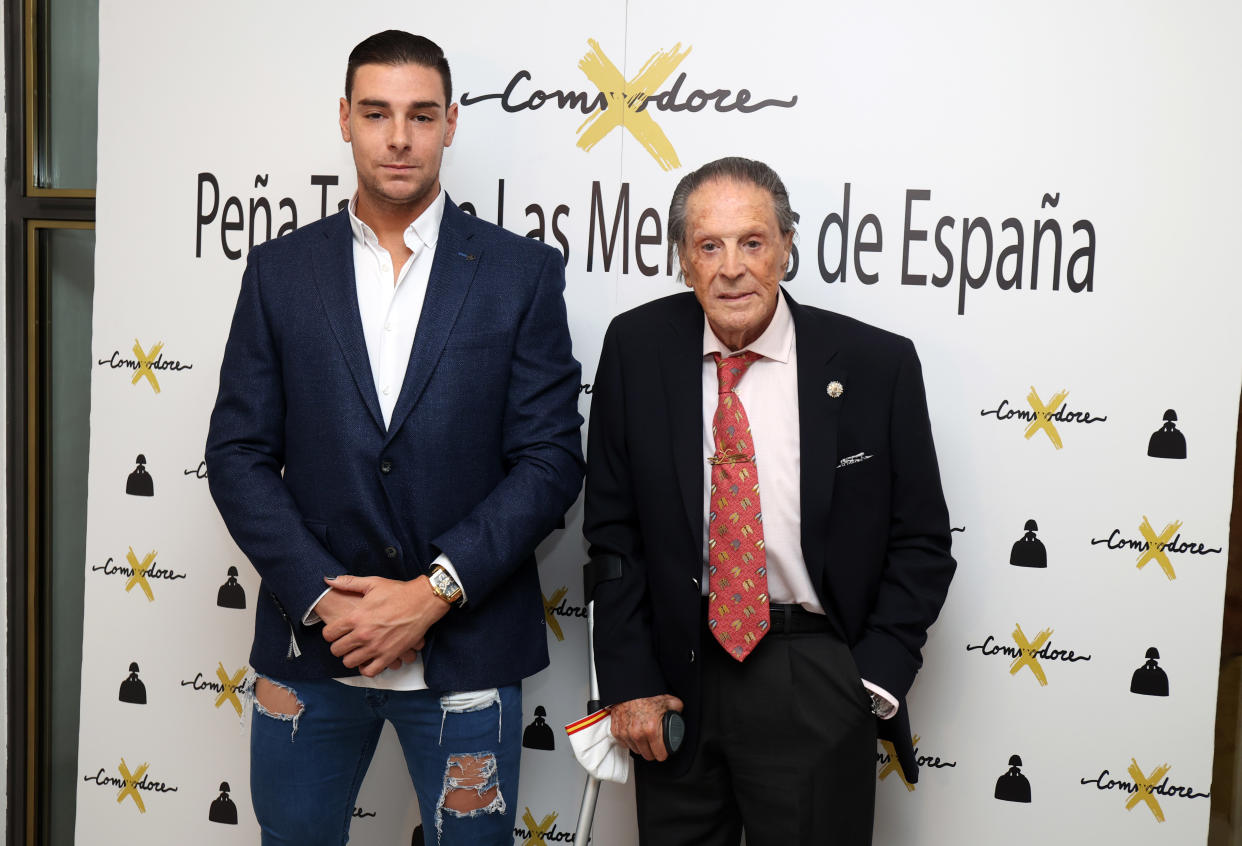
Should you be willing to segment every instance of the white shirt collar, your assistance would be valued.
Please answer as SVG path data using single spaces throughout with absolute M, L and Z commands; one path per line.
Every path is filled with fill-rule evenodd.
M 704 314 L 703 333 L 703 353 L 705 357 L 717 352 L 726 357 L 748 350 L 756 353 L 766 358 L 785 363 L 789 362 L 795 336 L 792 316 L 782 291 L 778 289 L 776 308 L 771 321 L 760 337 L 738 352 L 732 351 L 715 336 Z
M 437 242 L 445 205 L 445 191 L 441 188 L 433 201 L 422 214 L 411 223 L 404 233 L 404 239 L 407 246 L 416 253 L 421 246 L 434 248 Z M 358 195 L 356 191 L 347 207 L 353 237 L 359 244 L 378 247 L 378 239 L 372 229 L 356 215 Z

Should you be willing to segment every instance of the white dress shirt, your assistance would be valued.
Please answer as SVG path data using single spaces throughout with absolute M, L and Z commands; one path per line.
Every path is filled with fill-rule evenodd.
M 384 424 L 388 426 L 404 381 L 429 280 L 445 204 L 445 194 L 442 189 L 429 206 L 404 232 L 404 242 L 412 252 L 394 279 L 391 255 L 380 244 L 375 232 L 356 215 L 357 194 L 349 202 L 348 213 L 353 236 L 353 254 L 357 299 L 364 337 Z M 356 686 L 395 690 L 426 690 L 421 654 L 418 659 L 395 670 L 386 669 L 375 677 L 353 676 L 338 678 L 340 682 Z M 443 567 L 461 584 L 449 559 L 443 553 L 432 563 Z M 304 624 L 311 625 L 321 620 L 311 607 L 303 617 Z
M 353 235 L 353 253 L 357 299 L 364 337 L 384 424 L 388 426 L 404 380 L 428 284 L 444 208 L 445 195 L 441 190 L 428 208 L 404 230 L 404 243 L 412 252 L 394 279 L 392 259 L 371 228 L 355 215 L 357 196 L 350 200 L 349 217 Z
M 741 378 L 735 390 L 747 414 L 759 483 L 769 600 L 776 604 L 796 604 L 815 614 L 825 613 L 812 584 L 801 547 L 800 427 L 795 326 L 785 298 L 778 293 L 776 310 L 770 323 L 758 339 L 735 353 L 716 337 L 705 316 L 703 332 L 702 400 L 704 473 L 703 593 L 708 594 L 707 558 L 710 515 L 711 467 L 707 460 L 717 452 L 711 426 L 718 406 L 718 377 L 713 352 L 725 357 L 749 350 L 760 355 Z M 863 684 L 896 706 L 896 699 L 882 689 L 864 680 Z

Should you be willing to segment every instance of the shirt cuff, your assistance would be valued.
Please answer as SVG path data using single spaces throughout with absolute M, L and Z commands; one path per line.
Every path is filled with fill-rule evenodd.
M 302 617 L 302 623 L 306 626 L 311 626 L 322 622 L 322 619 L 314 610 L 319 601 L 333 589 L 329 587 L 317 597 L 315 601 Z
M 862 683 L 867 690 L 880 697 L 890 705 L 893 706 L 885 713 L 878 715 L 881 719 L 890 719 L 897 714 L 899 703 L 890 693 L 877 685 L 863 679 Z
M 460 606 L 464 606 L 467 601 L 467 597 L 464 586 L 457 572 L 446 554 L 441 553 L 432 563 L 431 567 L 441 566 L 458 585 L 462 592 L 460 600 Z

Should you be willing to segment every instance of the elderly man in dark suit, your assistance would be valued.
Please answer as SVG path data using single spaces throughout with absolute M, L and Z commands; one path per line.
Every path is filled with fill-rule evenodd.
M 792 249 L 794 218 L 784 184 L 768 166 L 745 158 L 715 160 L 683 178 L 672 198 L 668 229 L 690 292 L 667 297 L 615 317 L 606 335 L 593 391 L 584 528 L 593 558 L 612 558 L 612 578 L 595 587 L 596 660 L 602 701 L 611 706 L 613 734 L 637 756 L 637 811 L 643 844 L 737 844 L 743 829 L 749 845 L 826 843 L 852 846 L 871 842 L 877 733 L 894 741 L 906 777 L 917 778 L 905 699 L 921 662 L 920 649 L 945 597 L 955 565 L 918 359 L 910 341 L 837 314 L 799 305 L 780 288 Z M 687 739 L 670 760 L 661 736 L 661 716 L 668 710 L 684 712 Z
M 522 724 L 520 681 L 548 665 L 543 609 L 533 549 L 559 522 L 581 487 L 579 366 L 572 356 L 563 297 L 563 267 L 559 252 L 466 215 L 448 200 L 439 183 L 440 162 L 457 129 L 448 65 L 439 46 L 419 36 L 389 30 L 362 41 L 350 55 L 339 119 L 342 136 L 352 147 L 359 187 L 346 210 L 251 251 L 225 353 L 206 454 L 211 491 L 234 539 L 262 576 L 251 662 L 258 674 L 251 742 L 252 799 L 266 845 L 344 843 L 360 785 L 385 720 L 394 724 L 413 780 L 429 843 L 511 844 Z

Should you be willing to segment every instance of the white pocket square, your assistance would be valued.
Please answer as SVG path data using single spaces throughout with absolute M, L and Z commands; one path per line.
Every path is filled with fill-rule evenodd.
M 865 453 L 865 451 L 861 451 L 853 455 L 842 458 L 839 462 L 836 469 L 840 469 L 869 460 L 875 456 Z

